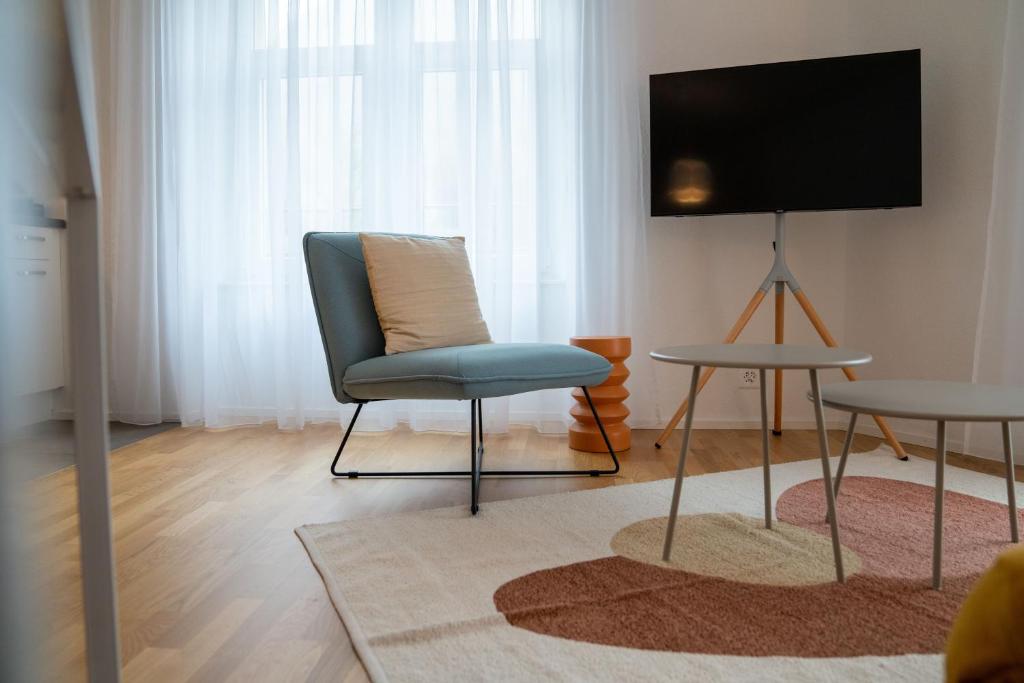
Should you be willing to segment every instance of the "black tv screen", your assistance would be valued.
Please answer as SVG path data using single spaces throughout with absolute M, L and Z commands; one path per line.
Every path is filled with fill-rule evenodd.
M 651 153 L 651 211 L 653 216 L 881 208 L 921 206 L 920 50 L 904 51 L 652 75 L 650 81 Z

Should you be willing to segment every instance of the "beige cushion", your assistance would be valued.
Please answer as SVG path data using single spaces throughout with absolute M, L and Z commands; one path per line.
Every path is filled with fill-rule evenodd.
M 491 337 L 481 313 L 463 237 L 444 238 L 399 236 L 361 232 L 360 237 L 374 304 L 385 339 L 387 354 L 441 347 L 491 343 Z

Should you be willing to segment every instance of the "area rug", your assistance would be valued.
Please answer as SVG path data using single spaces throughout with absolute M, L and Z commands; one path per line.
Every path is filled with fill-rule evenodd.
M 941 653 L 952 619 L 974 580 L 1010 542 L 1005 483 L 997 478 L 947 466 L 946 475 L 944 586 L 938 593 L 930 588 L 934 464 L 925 460 L 896 461 L 886 447 L 851 456 L 838 505 L 847 583 L 835 583 L 819 460 L 773 466 L 775 525 L 763 529 L 760 468 L 686 478 L 672 560 L 659 559 L 672 483 L 668 480 L 484 504 L 475 518 L 463 507 L 303 527 L 296 530 L 322 577 L 366 669 L 373 681 L 452 680 L 786 680 L 938 680 L 942 671 Z

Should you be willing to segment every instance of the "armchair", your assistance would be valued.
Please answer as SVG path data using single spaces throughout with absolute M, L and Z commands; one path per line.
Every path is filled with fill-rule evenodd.
M 334 397 L 342 404 L 355 403 L 356 408 L 330 467 L 334 477 L 469 477 L 471 481 L 470 510 L 475 515 L 479 508 L 480 477 L 516 476 L 615 475 L 619 470 L 619 461 L 609 441 L 587 388 L 604 382 L 612 368 L 609 362 L 600 356 L 572 345 L 533 343 L 498 343 L 428 349 L 385 356 L 385 341 L 376 314 L 358 233 L 315 232 L 304 235 L 303 245 L 309 281 L 325 352 Z M 573 470 L 483 470 L 483 439 L 482 400 L 544 389 L 577 387 L 582 389 L 612 461 L 612 468 Z M 470 402 L 470 469 L 451 471 L 375 471 L 339 470 L 338 464 L 350 434 L 364 406 L 371 402 L 402 399 L 444 399 Z

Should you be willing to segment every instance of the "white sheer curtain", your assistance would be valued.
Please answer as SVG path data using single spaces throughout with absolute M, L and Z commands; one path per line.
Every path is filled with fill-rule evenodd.
M 625 96 L 589 63 L 616 51 L 607 23 L 625 10 L 615 3 L 569 0 L 182 0 L 173 2 L 112 0 L 106 97 L 110 110 L 105 174 L 118 186 L 111 217 L 112 410 L 120 418 L 145 423 L 175 414 L 188 423 L 218 427 L 271 420 L 288 429 L 312 420 L 336 420 L 346 412 L 332 398 L 302 261 L 301 236 L 311 230 L 371 230 L 466 236 L 485 318 L 496 341 L 565 341 L 577 331 L 629 333 L 629 322 L 616 311 L 599 318 L 580 306 L 578 266 L 584 243 L 599 242 L 610 265 L 623 258 L 615 246 L 625 232 L 640 230 L 641 221 L 618 210 L 602 219 L 594 201 L 621 196 L 616 174 L 586 177 L 584 164 L 619 160 L 583 147 L 619 135 L 625 110 L 602 100 Z M 509 421 L 562 430 L 567 418 L 568 392 L 557 390 L 485 402 L 489 429 L 501 429 Z M 381 429 L 406 419 L 416 428 L 464 428 L 466 410 L 453 402 L 376 403 L 360 422 Z M 634 172 L 628 192 L 641 196 Z M 596 104 L 607 116 L 584 116 Z M 626 159 L 639 164 L 638 146 Z M 605 278 L 625 276 L 617 266 Z
M 100 178 L 103 190 L 100 206 L 107 274 L 108 374 L 110 418 L 143 425 L 178 416 L 170 353 L 174 343 L 175 267 L 174 245 L 177 239 L 172 220 L 175 199 L 161 189 L 164 159 L 173 159 L 173 151 L 165 146 L 167 132 L 162 107 L 166 65 L 162 62 L 161 8 L 156 1 L 89 0 L 95 67 L 94 71 L 98 125 Z
M 644 228 L 648 211 L 645 178 L 643 92 L 637 66 L 633 2 L 618 1 L 611 3 L 587 3 L 584 8 L 582 27 L 581 89 L 579 186 L 581 238 L 577 246 L 578 280 L 577 326 L 579 334 L 604 335 L 627 335 L 632 338 L 633 356 L 626 362 L 632 373 L 628 380 L 630 423 L 637 428 L 661 426 L 654 388 L 654 365 L 647 353 L 654 348 L 650 317 Z
M 986 383 L 1024 386 L 1024 191 L 1024 37 L 1024 2 L 1009 2 L 994 166 L 992 201 L 989 220 L 985 276 L 975 353 L 974 381 Z M 990 425 L 970 425 L 965 451 L 992 457 L 1002 457 L 1000 428 Z M 1024 447 L 1024 426 L 1018 424 L 1013 427 L 1018 462 L 1024 462 L 1019 455 Z

